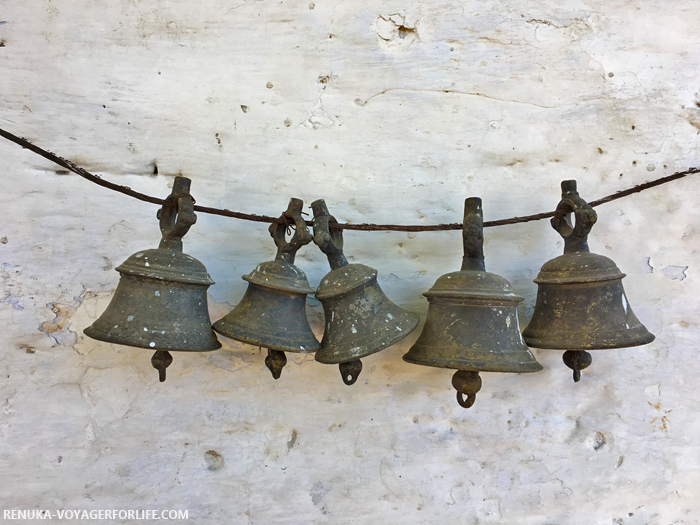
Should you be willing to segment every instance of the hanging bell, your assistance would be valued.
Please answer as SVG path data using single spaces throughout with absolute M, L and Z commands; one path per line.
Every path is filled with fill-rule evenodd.
M 481 198 L 468 198 L 465 202 L 463 229 L 464 256 L 461 271 L 442 275 L 425 295 L 430 303 L 425 325 L 420 337 L 403 358 L 407 362 L 427 366 L 457 369 L 451 382 L 457 391 L 457 401 L 464 408 L 471 407 L 481 386 L 480 371 L 521 373 L 541 371 L 542 367 L 536 360 L 523 341 L 518 324 L 517 305 L 524 299 L 515 294 L 507 279 L 485 271 L 483 248 L 483 220 Z
M 302 216 L 303 200 L 291 199 L 287 210 L 281 217 L 283 222 L 270 225 L 269 231 L 278 249 L 275 260 L 263 263 L 243 279 L 250 283 L 242 300 L 232 311 L 213 325 L 214 330 L 227 337 L 253 345 L 267 348 L 269 353 L 264 362 L 275 379 L 279 378 L 287 360 L 284 352 L 313 353 L 321 347 L 310 327 L 306 314 L 306 296 L 313 292 L 303 271 L 293 264 L 297 250 L 313 240 Z M 294 222 L 296 230 L 289 243 L 284 238 L 289 220 Z
M 573 378 L 576 383 L 580 380 L 580 371 L 591 364 L 592 358 L 586 350 L 621 348 L 649 344 L 655 337 L 642 325 L 633 312 L 626 297 L 621 281 L 624 276 L 612 260 L 601 255 L 590 253 L 587 241 L 588 234 L 597 220 L 597 215 L 590 205 L 579 196 L 574 179 L 561 182 L 562 198 L 551 221 L 552 227 L 565 239 L 564 254 L 545 263 L 534 282 L 539 285 L 533 317 L 523 333 L 526 343 L 537 348 L 566 350 L 563 356 L 564 363 L 573 370 Z M 573 212 L 576 224 L 571 225 L 570 216 Z
M 169 350 L 186 351 L 209 351 L 219 349 L 221 345 L 212 329 L 207 308 L 207 288 L 214 283 L 201 262 L 183 253 L 182 238 L 196 221 L 194 210 L 194 200 L 189 192 L 191 180 L 184 177 L 175 177 L 172 191 L 157 214 L 162 234 L 162 239 L 158 248 L 137 252 L 116 269 L 121 275 L 115 294 L 104 313 L 84 333 L 91 338 L 107 342 L 155 350 L 151 363 L 159 372 L 160 382 L 166 381 L 166 368 L 173 362 Z
M 327 256 L 332 270 L 322 280 L 314 296 L 323 304 L 325 319 L 325 329 L 320 349 L 314 358 L 324 364 L 338 364 L 343 381 L 348 385 L 354 384 L 362 369 L 361 358 L 370 355 L 396 343 L 411 333 L 419 323 L 419 316 L 400 308 L 388 299 L 377 282 L 377 270 L 361 264 L 349 264 L 342 251 L 343 243 L 342 232 L 339 228 L 331 230 L 330 225 L 338 222 L 330 215 L 324 200 L 317 200 L 311 204 L 314 214 L 314 241 Z

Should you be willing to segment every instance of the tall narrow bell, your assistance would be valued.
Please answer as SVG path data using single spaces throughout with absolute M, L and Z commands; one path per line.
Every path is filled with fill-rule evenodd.
M 536 360 L 523 341 L 518 326 L 517 305 L 524 299 L 515 294 L 507 279 L 485 271 L 483 248 L 483 223 L 481 198 L 468 198 L 465 202 L 463 230 L 464 256 L 461 271 L 442 275 L 425 295 L 430 303 L 425 325 L 420 337 L 404 357 L 405 361 L 421 365 L 457 369 L 452 381 L 460 405 L 465 408 L 471 407 L 481 386 L 480 371 L 521 373 L 541 371 L 542 367 Z
M 522 334 L 530 347 L 567 350 L 563 357 L 564 363 L 573 370 L 574 381 L 580 381 L 580 371 L 591 364 L 592 358 L 585 350 L 621 348 L 649 344 L 655 337 L 641 324 L 630 307 L 621 282 L 624 276 L 612 260 L 601 255 L 590 253 L 587 241 L 588 234 L 597 220 L 597 215 L 590 205 L 580 197 L 576 190 L 576 181 L 570 180 L 561 182 L 562 198 L 551 221 L 552 226 L 565 240 L 564 254 L 545 263 L 534 282 L 538 284 L 538 292 L 533 317 Z M 569 216 L 573 213 L 575 217 L 575 225 L 570 224 Z
M 314 241 L 327 256 L 332 270 L 322 279 L 315 296 L 323 304 L 325 319 L 325 329 L 320 349 L 315 357 L 318 362 L 329 364 L 339 364 L 342 380 L 348 385 L 354 384 L 362 369 L 361 358 L 370 355 L 396 343 L 411 333 L 419 323 L 419 316 L 404 310 L 390 301 L 383 292 L 377 282 L 377 271 L 363 264 L 349 264 L 342 251 L 343 244 L 342 231 L 338 229 L 331 230 L 329 225 L 337 222 L 330 214 L 324 201 L 318 200 L 311 204 L 314 214 Z
M 165 370 L 173 360 L 169 350 L 186 351 L 209 351 L 218 349 L 221 345 L 212 329 L 207 308 L 207 288 L 214 283 L 201 262 L 183 253 L 182 238 L 197 220 L 193 209 L 194 201 L 189 192 L 191 181 L 184 177 L 176 177 L 170 194 L 158 213 L 162 238 L 158 249 L 140 251 L 130 257 L 116 269 L 121 275 L 115 294 L 104 313 L 89 327 L 84 330 L 85 335 L 97 340 L 155 350 L 151 362 L 159 372 L 160 382 L 165 381 Z
M 279 378 L 287 360 L 284 352 L 313 353 L 321 347 L 310 327 L 306 314 L 306 296 L 313 292 L 303 271 L 293 264 L 297 250 L 313 240 L 302 214 L 303 200 L 291 199 L 288 209 L 282 216 L 284 223 L 272 224 L 269 229 L 278 249 L 275 260 L 263 263 L 243 279 L 250 283 L 242 300 L 232 311 L 213 325 L 215 331 L 230 338 L 253 345 L 268 348 L 268 353 L 265 362 L 275 379 Z M 294 220 L 296 230 L 290 242 L 284 240 L 287 220 Z

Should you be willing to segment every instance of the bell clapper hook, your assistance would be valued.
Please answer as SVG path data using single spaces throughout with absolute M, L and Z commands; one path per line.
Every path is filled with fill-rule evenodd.
M 265 360 L 265 364 L 270 371 L 274 379 L 276 380 L 280 378 L 282 370 L 287 363 L 286 353 L 283 351 L 268 349 L 268 354 Z
M 354 360 L 338 364 L 341 376 L 345 384 L 349 386 L 354 384 L 357 380 L 361 372 L 362 368 L 362 363 L 360 359 L 356 359 Z
M 290 201 L 287 210 L 280 216 L 283 222 L 270 224 L 269 231 L 278 249 L 275 260 L 282 260 L 290 264 L 294 263 L 296 252 L 303 246 L 311 242 L 313 237 L 308 230 L 306 223 L 302 216 L 303 205 L 303 201 L 299 199 L 293 198 Z M 268 349 L 268 354 L 265 359 L 265 365 L 270 371 L 275 380 L 279 379 L 283 368 L 287 365 L 287 360 L 285 352 L 280 350 Z M 287 224 L 290 219 L 294 221 L 295 227 L 295 232 L 288 242 L 285 237 L 287 228 Z
M 153 354 L 151 361 L 153 367 L 158 370 L 159 374 L 159 378 L 160 382 L 164 382 L 166 379 L 166 368 L 171 364 L 173 360 L 172 355 L 168 351 L 164 350 L 158 350 Z
M 482 381 L 478 371 L 472 371 L 458 370 L 454 375 L 452 379 L 452 385 L 457 391 L 457 402 L 464 408 L 470 408 L 475 402 L 477 392 L 481 389 Z M 466 395 L 466 399 L 463 397 Z
M 568 367 L 573 370 L 573 378 L 574 382 L 579 382 L 581 377 L 581 371 L 591 365 L 592 361 L 592 355 L 586 351 L 580 350 L 575 351 L 569 350 L 563 354 L 563 361 L 566 365 Z

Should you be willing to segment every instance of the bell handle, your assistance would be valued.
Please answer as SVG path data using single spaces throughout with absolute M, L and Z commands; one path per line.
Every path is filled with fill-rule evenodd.
M 483 250 L 483 219 L 482 202 L 481 198 L 475 197 L 465 199 L 463 226 L 462 230 L 464 254 L 461 271 L 485 271 L 484 255 Z
M 162 237 L 159 248 L 182 252 L 183 248 L 182 239 L 197 220 L 194 210 L 194 199 L 190 194 L 191 179 L 176 175 L 171 192 L 162 207 L 157 211 Z
M 309 233 L 306 223 L 302 216 L 303 200 L 292 198 L 289 203 L 287 210 L 281 216 L 285 223 L 274 223 L 270 225 L 269 231 L 278 249 L 276 256 L 276 260 L 283 260 L 291 264 L 294 263 L 296 252 L 303 246 L 309 243 L 313 240 L 313 236 Z M 295 232 L 291 239 L 287 242 L 285 236 L 289 220 L 293 220 L 295 227 Z
M 589 204 L 579 196 L 575 179 L 561 182 L 562 198 L 555 211 L 555 215 L 551 220 L 551 225 L 561 236 L 565 242 L 564 253 L 589 252 L 587 237 L 597 220 L 597 214 Z M 570 216 L 573 212 L 575 219 L 574 225 L 571 223 Z
M 342 231 L 338 229 L 331 230 L 330 224 L 338 224 L 336 220 L 330 213 L 324 200 L 320 199 L 313 202 L 311 205 L 314 215 L 313 224 L 314 238 L 314 242 L 327 257 L 332 270 L 349 265 L 343 251 L 343 242 Z

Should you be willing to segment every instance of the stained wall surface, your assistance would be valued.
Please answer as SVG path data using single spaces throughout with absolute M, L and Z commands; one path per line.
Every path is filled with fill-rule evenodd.
M 210 353 L 175 353 L 166 383 L 158 383 L 148 351 L 93 341 L 81 334 L 105 309 L 119 280 L 114 268 L 134 252 L 158 246 L 157 207 L 100 188 L 9 142 L 1 141 L 2 164 L 0 410 L 0 508 L 11 509 L 184 509 L 196 524 L 332 523 L 668 525 L 700 522 L 700 402 L 697 395 L 700 287 L 695 271 L 700 243 L 700 174 L 598 207 L 599 220 L 590 237 L 591 250 L 612 258 L 627 276 L 623 282 L 635 314 L 657 337 L 648 346 L 599 352 L 576 385 L 557 351 L 532 350 L 545 369 L 536 374 L 485 374 L 475 407 L 464 411 L 455 401 L 448 370 L 410 365 L 400 359 L 420 333 L 366 360 L 358 383 L 344 386 L 337 369 L 294 354 L 277 382 L 264 367 L 265 351 L 221 337 L 223 349 Z M 460 223 L 465 197 L 482 196 L 486 221 L 554 209 L 561 179 L 577 179 L 581 195 L 589 200 L 700 164 L 700 10 L 694 1 L 345 1 L 211 0 L 207 2 L 32 0 L 0 3 L 0 126 L 63 156 L 111 181 L 163 198 L 177 173 L 190 177 L 198 204 L 278 216 L 291 198 L 324 199 L 339 221 L 411 224 Z M 377 268 L 381 287 L 394 302 L 426 319 L 427 301 L 422 295 L 440 275 L 459 269 L 462 245 L 459 231 L 432 233 L 346 232 L 345 249 L 350 260 Z M 265 225 L 200 214 L 185 242 L 185 251 L 203 262 L 217 284 L 209 288 L 211 317 L 218 320 L 241 299 L 247 284 L 239 278 L 276 253 Z M 563 242 L 545 221 L 485 230 L 486 269 L 506 277 L 525 299 L 519 309 L 521 328 L 531 317 L 536 295 L 533 279 L 544 262 L 562 252 Z M 314 244 L 301 249 L 296 260 L 315 288 L 330 268 Z M 307 311 L 318 336 L 323 331 L 322 306 L 311 297 Z

